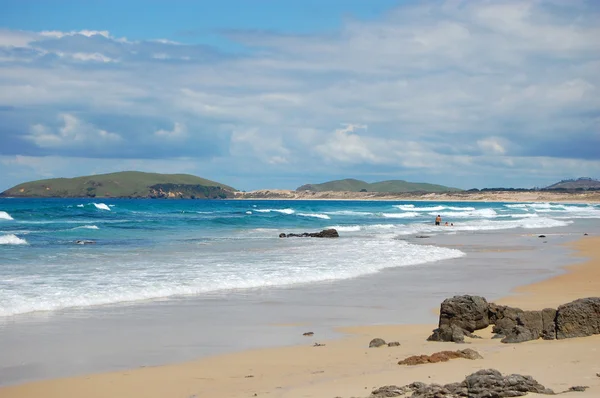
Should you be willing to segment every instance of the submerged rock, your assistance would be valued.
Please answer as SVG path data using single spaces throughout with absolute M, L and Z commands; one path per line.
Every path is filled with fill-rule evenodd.
M 279 236 L 280 238 L 299 237 L 305 237 L 328 238 L 335 238 L 339 237 L 339 234 L 337 230 L 332 228 L 333 229 L 326 229 L 319 232 L 313 233 L 309 233 L 305 232 L 301 234 L 297 234 L 291 233 L 290 234 L 280 233 Z

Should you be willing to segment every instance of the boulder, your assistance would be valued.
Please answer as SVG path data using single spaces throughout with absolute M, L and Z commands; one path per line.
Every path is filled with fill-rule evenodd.
M 539 338 L 539 336 L 535 336 L 530 329 L 520 325 L 515 325 L 511 330 L 507 332 L 505 337 L 500 341 L 503 343 L 519 343 L 532 340 Z
M 337 230 L 332 228 L 333 229 L 326 229 L 319 232 L 313 233 L 309 233 L 305 232 L 301 234 L 297 234 L 291 233 L 290 234 L 280 233 L 279 236 L 280 238 L 299 237 L 305 237 L 328 238 L 335 238 L 339 237 L 339 234 Z
M 484 329 L 490 325 L 489 316 L 489 305 L 485 298 L 478 296 L 463 295 L 465 296 L 455 296 L 442 302 L 440 309 L 439 327 L 446 325 L 455 325 L 466 331 L 472 332 L 476 330 Z
M 556 315 L 556 337 L 560 339 L 589 336 L 595 334 L 600 334 L 600 297 L 579 299 L 569 303 L 559 306 Z
M 392 342 L 387 343 L 388 347 L 395 347 L 400 346 L 400 343 L 396 341 Z
M 465 331 L 459 327 L 455 325 L 450 326 L 448 325 L 443 325 L 433 331 L 432 335 L 428 337 L 428 341 L 452 342 L 459 343 L 464 343 Z
M 369 346 L 370 348 L 379 347 L 383 346 L 387 344 L 384 339 L 378 338 L 374 338 L 376 339 L 371 340 L 369 344 Z

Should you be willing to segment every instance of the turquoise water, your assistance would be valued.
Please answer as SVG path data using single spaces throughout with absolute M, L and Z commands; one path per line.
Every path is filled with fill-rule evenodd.
M 588 205 L 442 202 L 294 201 L 178 201 L 97 199 L 0 199 L 0 317 L 32 312 L 200 295 L 211 293 L 296 285 L 351 278 L 378 272 L 386 268 L 423 264 L 464 256 L 460 250 L 407 242 L 402 237 L 418 235 L 473 234 L 494 230 L 526 230 L 556 228 L 569 225 L 576 219 L 600 219 L 600 205 Z M 321 239 L 277 238 L 280 232 L 312 232 L 331 227 L 338 228 L 340 239 Z M 454 226 L 435 227 L 432 222 L 437 214 Z M 77 240 L 94 243 L 78 245 Z

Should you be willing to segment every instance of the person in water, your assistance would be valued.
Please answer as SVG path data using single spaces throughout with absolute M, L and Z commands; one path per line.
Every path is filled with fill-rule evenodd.
M 435 225 L 438 226 L 440 225 L 442 220 L 440 215 L 437 215 L 436 219 L 435 220 Z

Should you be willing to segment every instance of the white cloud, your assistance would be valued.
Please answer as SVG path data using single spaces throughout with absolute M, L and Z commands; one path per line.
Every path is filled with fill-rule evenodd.
M 500 143 L 500 139 L 494 137 L 490 137 L 482 140 L 476 141 L 478 146 L 484 153 L 498 155 L 502 155 L 506 153 L 504 146 Z
M 153 133 L 158 137 L 164 138 L 168 140 L 179 140 L 184 138 L 188 135 L 186 126 L 181 123 L 175 122 L 174 125 L 173 130 L 167 130 L 161 129 Z
M 100 146 L 107 143 L 117 143 L 123 139 L 118 135 L 96 127 L 88 123 L 83 122 L 73 115 L 69 114 L 62 114 L 58 117 L 62 120 L 63 126 L 56 129 L 40 124 L 31 125 L 30 133 L 24 137 L 31 141 L 41 148 L 61 148 L 80 147 L 85 145 Z

